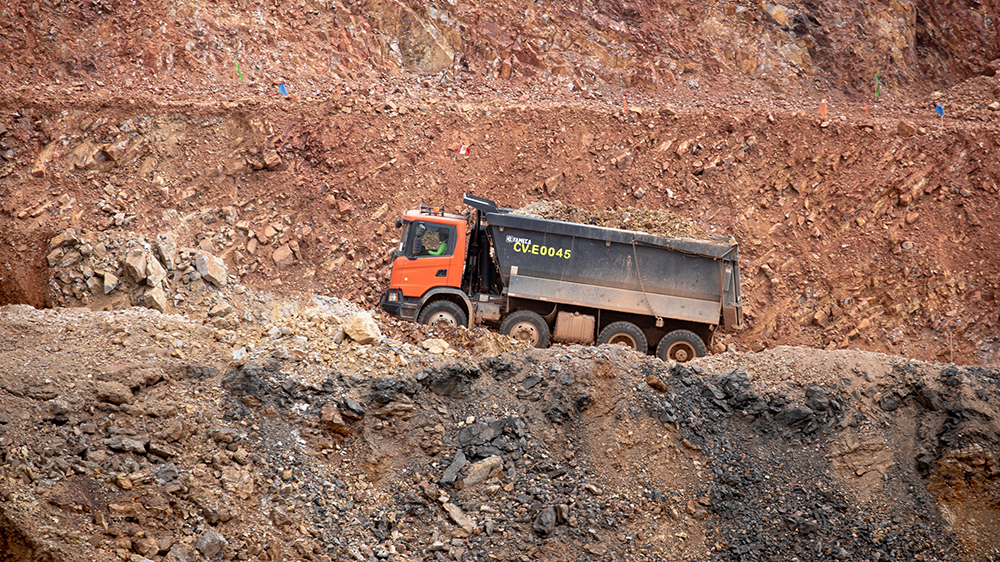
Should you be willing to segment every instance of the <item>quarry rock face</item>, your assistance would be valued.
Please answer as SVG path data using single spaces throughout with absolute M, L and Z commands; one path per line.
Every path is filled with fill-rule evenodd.
M 263 76 L 280 76 L 294 97 L 312 77 L 322 74 L 343 83 L 356 81 L 365 74 L 414 72 L 432 74 L 455 69 L 503 81 L 514 80 L 583 93 L 609 85 L 653 92 L 678 86 L 697 89 L 723 75 L 754 81 L 778 93 L 814 88 L 813 75 L 829 77 L 822 87 L 853 94 L 874 91 L 874 73 L 882 73 L 885 88 L 898 89 L 913 79 L 953 82 L 991 72 L 1000 54 L 989 20 L 1000 12 L 996 0 L 945 3 L 913 0 L 858 5 L 844 0 L 816 2 L 753 3 L 635 2 L 625 7 L 597 4 L 566 5 L 560 10 L 546 10 L 530 2 L 516 1 L 488 6 L 460 6 L 447 3 L 375 2 L 361 6 L 324 4 L 306 14 L 297 10 L 253 15 L 224 4 L 187 3 L 171 13 L 156 5 L 137 5 L 137 18 L 186 22 L 198 22 L 177 26 L 178 37 L 169 44 L 155 44 L 131 85 L 164 71 L 178 83 L 237 84 L 242 87 L 263 85 Z M 142 142 L 94 139 L 73 148 L 74 169 L 104 172 L 139 160 L 148 150 Z M 292 65 L 271 58 L 264 49 L 245 51 L 234 74 L 212 62 L 232 58 L 217 42 L 200 40 L 213 32 L 215 20 L 258 30 L 250 42 L 301 55 Z M 96 29 L 75 30 L 72 18 L 52 9 L 25 5 L 32 10 L 12 10 L 14 29 L 24 30 L 29 20 L 46 18 L 53 41 L 79 53 L 99 37 Z M 0 71 L 10 78 L 31 65 L 63 81 L 69 74 L 57 56 L 32 50 L 24 31 L 16 31 L 1 43 L 15 63 Z M 54 145 L 32 168 L 33 175 L 45 174 L 60 148 Z M 104 37 L 111 52 L 128 43 L 126 37 Z M 121 13 L 101 14 L 122 29 L 128 28 Z M 133 133 L 143 125 L 132 120 L 125 129 Z M 281 157 L 262 150 L 256 156 Z M 260 168 L 279 169 L 261 161 Z M 278 32 L 286 26 L 297 33 Z M 315 41 L 315 48 L 301 47 Z
M 373 10 L 380 15 L 381 29 L 394 39 L 384 55 L 397 58 L 406 67 L 430 74 L 439 72 L 453 66 L 462 47 L 462 39 L 459 20 L 452 18 L 450 13 L 429 5 L 424 6 L 393 2 L 377 2 L 372 5 Z
M 995 1 L 645 2 L 616 3 L 284 2 L 259 7 L 233 1 L 51 3 L 10 0 L 1 10 L 0 186 L 0 552 L 14 560 L 650 560 L 986 560 L 997 553 L 997 300 L 1000 78 Z M 683 239 L 685 245 L 726 238 L 738 242 L 746 329 L 706 341 L 713 354 L 688 364 L 666 363 L 616 347 L 559 346 L 531 351 L 489 327 L 420 326 L 378 311 L 395 263 L 405 259 L 404 211 L 466 213 L 465 192 L 535 216 Z

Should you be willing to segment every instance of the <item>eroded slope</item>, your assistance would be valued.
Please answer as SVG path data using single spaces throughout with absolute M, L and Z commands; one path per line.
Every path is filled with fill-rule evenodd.
M 803 560 L 907 558 L 919 554 L 941 560 L 975 560 L 996 554 L 997 468 L 997 373 L 990 371 L 924 363 L 870 353 L 780 348 L 759 354 L 724 354 L 689 366 L 669 365 L 616 347 L 566 347 L 451 359 L 426 354 L 391 337 L 369 346 L 346 340 L 328 352 L 338 360 L 298 359 L 287 351 L 324 340 L 324 323 L 289 315 L 290 331 L 235 333 L 152 312 L 83 313 L 3 307 L 2 359 L 13 368 L 0 375 L 3 516 L 15 560 L 115 559 L 133 554 L 169 560 L 268 558 L 429 560 L 445 559 L 744 560 L 779 556 Z M 235 369 L 227 363 L 235 339 L 257 340 L 252 360 Z M 157 352 L 163 333 L 189 344 L 185 359 Z M 365 359 L 369 368 L 345 369 L 346 363 Z

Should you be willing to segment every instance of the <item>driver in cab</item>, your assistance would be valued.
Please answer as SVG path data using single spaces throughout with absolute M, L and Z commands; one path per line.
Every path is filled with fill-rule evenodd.
M 441 256 L 446 254 L 448 243 L 448 231 L 443 230 L 441 231 L 428 231 L 425 235 L 423 241 L 423 248 L 427 255 L 434 256 Z

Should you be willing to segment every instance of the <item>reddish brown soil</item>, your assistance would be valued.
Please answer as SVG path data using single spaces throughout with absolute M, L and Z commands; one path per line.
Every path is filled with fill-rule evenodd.
M 65 226 L 154 234 L 171 229 L 190 247 L 206 237 L 244 283 L 253 287 L 326 293 L 373 305 L 384 286 L 396 215 L 419 204 L 441 204 L 459 212 L 466 191 L 515 207 L 544 198 L 595 209 L 635 206 L 670 209 L 741 243 L 749 328 L 720 342 L 756 350 L 780 344 L 857 348 L 971 363 L 991 362 L 996 356 L 997 233 L 998 133 L 998 39 L 988 20 L 992 1 L 953 8 L 903 2 L 889 5 L 700 3 L 674 1 L 665 6 L 642 3 L 551 6 L 309 3 L 157 4 L 17 2 L 9 6 L 0 44 L 14 54 L 0 71 L 11 77 L 13 88 L 0 102 L 2 303 L 65 304 L 46 276 L 44 242 Z M 289 241 L 298 245 L 298 262 L 278 272 L 270 254 Z M 251 254 L 248 233 L 261 234 L 270 225 L 284 226 Z M 880 72 L 880 99 L 874 99 L 874 73 Z M 275 85 L 284 81 L 292 94 L 278 95 Z M 437 40 L 420 31 L 437 25 Z M 931 109 L 943 102 L 943 119 Z M 820 98 L 830 99 L 822 118 Z
M 152 234 L 171 229 L 194 246 L 200 236 L 208 236 L 246 285 L 270 289 L 318 291 L 373 305 L 384 286 L 396 215 L 423 202 L 462 211 L 461 194 L 467 191 L 516 207 L 544 197 L 595 209 L 633 206 L 668 208 L 699 223 L 702 228 L 735 236 L 741 246 L 749 328 L 731 338 L 739 347 L 760 349 L 781 343 L 822 347 L 850 347 L 962 362 L 985 362 L 994 358 L 997 233 L 988 226 L 997 214 L 995 152 L 998 142 L 994 112 L 972 113 L 965 120 L 921 117 L 900 106 L 868 108 L 875 116 L 865 120 L 856 106 L 835 106 L 825 128 L 813 114 L 779 105 L 767 111 L 725 102 L 708 109 L 641 105 L 627 112 L 597 104 L 549 104 L 539 107 L 441 101 L 430 92 L 425 99 L 400 96 L 345 97 L 311 101 L 239 99 L 222 114 L 193 102 L 169 104 L 142 97 L 105 106 L 96 94 L 82 94 L 64 117 L 56 101 L 13 99 L 7 109 L 32 115 L 21 155 L 29 156 L 47 145 L 56 147 L 42 177 L 31 176 L 32 160 L 23 158 L 3 186 L 6 258 L 14 274 L 4 285 L 5 302 L 46 303 L 40 259 L 46 252 L 45 241 L 66 226 L 120 230 L 95 204 L 103 199 L 134 218 L 124 229 Z M 104 171 L 74 169 L 72 149 L 83 141 L 111 143 L 130 137 L 113 124 L 146 119 L 151 125 L 132 136 L 147 139 L 135 159 Z M 297 240 L 302 260 L 280 272 L 270 258 L 273 246 L 262 246 L 250 255 L 246 227 L 258 234 L 277 221 L 288 228 L 273 244 Z M 252 169 L 272 146 L 282 161 L 278 170 Z M 904 139 L 896 130 L 903 118 L 925 131 Z M 220 237 L 224 216 L 246 224 Z M 471 145 L 471 154 L 461 157 L 452 151 L 456 144 Z M 79 126 L 106 119 L 98 129 L 85 133 Z M 979 78 L 973 87 L 990 88 L 996 79 Z
M 486 559 L 753 559 L 986 559 L 998 553 L 997 395 L 1000 185 L 1000 33 L 998 0 L 642 1 L 322 0 L 7 0 L 0 13 L 0 305 L 23 303 L 0 311 L 0 561 L 202 559 L 193 549 L 212 530 L 228 537 L 225 559 Z M 370 346 L 342 339 L 341 318 L 300 315 L 305 292 L 345 298 L 371 309 L 385 286 L 397 215 L 422 203 L 461 212 L 464 191 L 516 208 L 546 198 L 596 211 L 632 207 L 670 211 L 740 243 L 747 328 L 720 338 L 712 356 L 681 367 L 612 347 L 517 351 L 496 357 L 510 342 L 481 330 L 444 333 L 378 316 L 387 339 Z M 137 245 L 161 232 L 222 257 L 241 285 L 220 289 L 174 278 L 166 316 L 147 310 L 84 312 L 84 267 L 49 268 L 50 239 L 71 227 Z M 489 485 L 465 489 L 438 484 L 462 447 L 461 430 L 500 418 L 520 442 Z M 95 308 L 126 308 L 134 294 L 121 289 L 88 303 Z M 462 529 L 449 501 L 475 517 L 474 531 Z M 225 296 L 237 310 L 203 319 Z M 274 253 L 287 245 L 296 259 L 279 269 Z M 566 520 L 537 531 L 543 509 Z M 453 346 L 445 359 L 432 353 L 439 335 Z M 176 478 L 155 479 L 169 458 Z

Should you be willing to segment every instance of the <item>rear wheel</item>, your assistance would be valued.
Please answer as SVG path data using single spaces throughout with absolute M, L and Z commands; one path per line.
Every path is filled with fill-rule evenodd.
M 468 317 L 461 308 L 455 303 L 448 301 L 437 301 L 426 305 L 419 315 L 418 322 L 438 329 L 456 326 L 468 326 Z
M 601 332 L 597 340 L 597 345 L 606 344 L 617 344 L 626 346 L 646 354 L 648 347 L 647 340 L 641 329 L 629 322 L 614 322 L 606 327 Z
M 503 323 L 500 330 L 501 334 L 508 335 L 517 340 L 536 348 L 545 348 L 549 347 L 550 334 L 549 327 L 542 317 L 532 311 L 517 311 L 510 315 Z
M 702 357 L 707 355 L 707 347 L 701 338 L 691 331 L 685 330 L 676 330 L 667 334 L 660 342 L 657 347 L 656 353 L 657 357 L 664 361 L 686 362 L 698 357 Z

